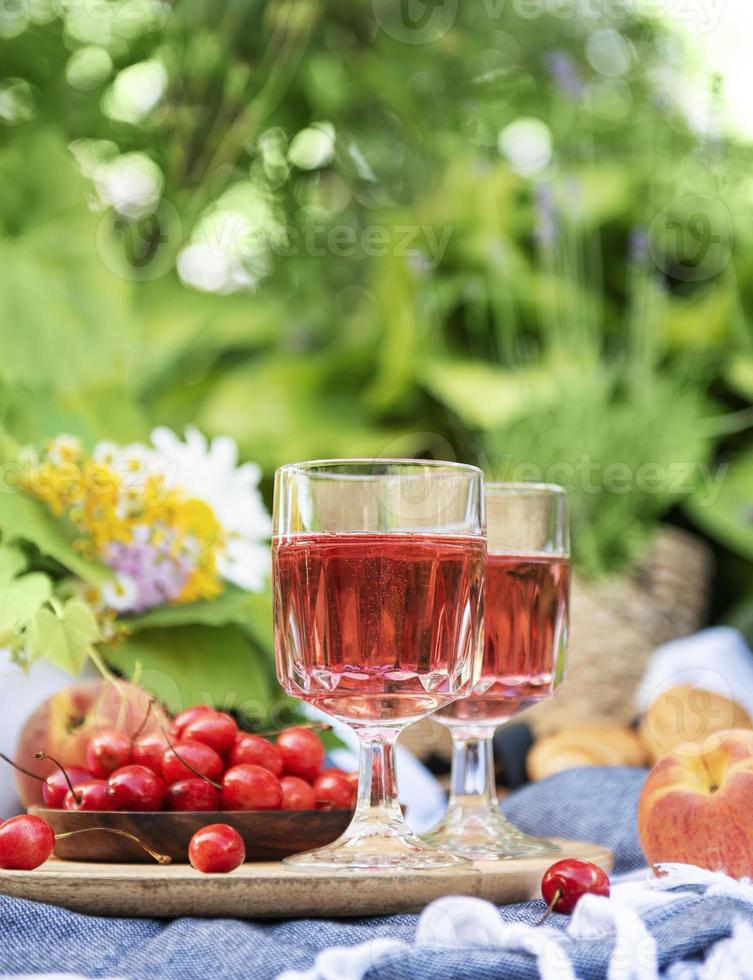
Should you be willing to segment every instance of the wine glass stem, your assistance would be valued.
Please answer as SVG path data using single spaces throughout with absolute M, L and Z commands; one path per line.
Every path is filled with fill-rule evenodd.
M 473 734 L 453 732 L 452 769 L 449 805 L 479 806 L 496 810 L 498 806 L 493 750 L 493 742 L 494 728 L 477 730 Z
M 373 817 L 402 820 L 402 814 L 399 803 L 397 791 L 394 748 L 400 729 L 381 728 L 377 729 L 365 728 L 357 731 L 360 743 L 359 777 L 358 794 L 354 819 Z

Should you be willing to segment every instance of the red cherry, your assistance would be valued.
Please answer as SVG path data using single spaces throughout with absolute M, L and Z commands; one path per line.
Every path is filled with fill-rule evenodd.
M 11 870 L 34 870 L 50 858 L 54 850 L 55 838 L 53 831 L 45 821 L 35 816 L 21 815 L 9 820 L 0 826 L 0 868 Z
M 64 799 L 63 808 L 68 811 L 96 811 L 105 812 L 115 810 L 115 805 L 112 796 L 108 795 L 108 784 L 106 780 L 100 779 L 92 779 L 79 783 L 75 788 L 75 794 L 69 790 Z
M 346 773 L 345 778 L 353 788 L 357 792 L 359 784 L 359 780 L 360 776 L 358 771 Z
M 245 861 L 246 854 L 244 840 L 235 829 L 225 824 L 213 824 L 198 830 L 191 839 L 188 850 L 189 861 L 196 870 L 205 873 L 228 873 L 234 871 Z
M 220 793 L 212 784 L 201 778 L 195 777 L 174 782 L 167 789 L 164 804 L 166 810 L 181 812 L 212 812 L 221 810 L 221 802 Z
M 177 738 L 179 731 L 196 720 L 208 713 L 210 714 L 215 710 L 207 705 L 192 706 L 179 713 L 172 722 L 172 726 Z
M 298 727 L 292 727 L 281 732 L 276 741 L 276 745 L 282 755 L 285 774 L 297 776 L 312 782 L 320 774 L 325 756 L 325 750 L 323 744 L 317 735 L 309 729 Z
M 223 809 L 227 811 L 240 810 L 277 810 L 281 808 L 282 794 L 280 781 L 269 771 L 259 766 L 250 764 L 243 764 L 230 768 L 225 774 L 223 780 L 222 801 Z
M 70 789 L 69 785 L 62 771 L 58 770 L 45 780 L 42 790 L 43 800 L 46 806 L 56 809 L 62 808 L 66 797 Z M 93 778 L 92 773 L 80 767 L 72 766 L 65 769 L 70 781 L 74 787 Z
M 168 747 L 167 743 L 164 737 L 160 735 L 147 735 L 135 740 L 132 746 L 132 763 L 149 768 L 161 777 L 162 773 L 161 765 L 164 754 Z
M 161 811 L 166 787 L 164 781 L 150 769 L 139 765 L 130 765 L 117 770 L 109 777 L 107 792 L 113 803 L 113 810 L 139 812 Z
M 132 748 L 130 739 L 122 732 L 115 730 L 106 730 L 93 738 L 88 745 L 86 755 L 87 768 L 98 778 L 106 778 L 114 771 L 130 764 Z
M 261 736 L 245 733 L 239 733 L 229 756 L 230 767 L 242 764 L 252 764 L 261 766 L 279 778 L 283 772 L 283 757 L 278 747 Z
M 199 716 L 180 730 L 180 739 L 186 741 L 194 741 L 207 745 L 224 758 L 233 748 L 238 732 L 238 726 L 234 719 L 224 712 L 212 711 Z
M 282 793 L 281 810 L 312 810 L 316 808 L 316 796 L 312 785 L 296 776 L 284 776 L 280 781 Z
M 586 894 L 595 894 L 609 897 L 610 891 L 610 883 L 607 874 L 599 867 L 593 863 L 574 859 L 564 859 L 552 865 L 544 874 L 541 886 L 542 895 L 550 910 L 566 914 L 570 914 L 582 896 Z
M 168 785 L 195 776 L 199 774 L 216 781 L 220 779 L 224 770 L 224 766 L 221 758 L 211 747 L 198 742 L 180 741 L 166 751 L 163 756 L 161 766 L 162 775 Z
M 348 780 L 336 774 L 320 775 L 313 783 L 313 787 L 317 808 L 349 809 L 353 806 L 355 797 L 355 790 Z

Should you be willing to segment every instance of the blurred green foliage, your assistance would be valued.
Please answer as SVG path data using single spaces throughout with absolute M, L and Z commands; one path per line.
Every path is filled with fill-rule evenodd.
M 747 312 L 753 297 L 753 206 L 744 145 L 723 135 L 718 124 L 719 85 L 709 84 L 706 129 L 691 125 L 678 99 L 692 55 L 683 40 L 655 21 L 577 13 L 520 17 L 514 4 L 459 4 L 451 28 L 420 44 L 392 5 L 354 0 L 226 0 L 220 3 L 107 0 L 101 4 L 13 9 L 0 31 L 0 267 L 0 422 L 19 444 L 68 431 L 86 440 L 144 438 L 152 425 L 196 423 L 210 434 L 232 434 L 269 477 L 281 462 L 322 456 L 434 454 L 482 462 L 493 478 L 552 478 L 572 488 L 575 557 L 584 575 L 620 572 L 667 514 L 686 520 L 747 562 L 753 561 L 753 442 L 753 353 Z M 154 622 L 133 642 L 154 664 L 172 656 Z M 268 612 L 256 611 L 257 643 L 268 650 Z M 703 477 L 732 462 L 715 496 Z

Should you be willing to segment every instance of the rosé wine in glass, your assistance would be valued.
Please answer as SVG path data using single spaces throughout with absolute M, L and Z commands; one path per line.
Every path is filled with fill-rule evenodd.
M 485 647 L 480 679 L 469 694 L 438 711 L 435 717 L 450 729 L 453 744 L 451 788 L 447 813 L 424 840 L 475 860 L 498 860 L 546 854 L 559 849 L 553 842 L 532 837 L 515 828 L 500 812 L 494 775 L 493 738 L 496 728 L 532 704 L 553 696 L 563 677 L 567 642 L 570 568 L 567 501 L 564 489 L 555 485 L 494 483 L 486 485 L 488 544 L 485 587 Z
M 451 535 L 320 533 L 273 541 L 276 615 L 279 625 L 277 648 L 278 671 L 288 692 L 345 721 L 362 724 L 383 721 L 410 722 L 440 708 L 470 686 L 469 652 L 476 641 L 474 609 L 478 606 L 484 574 L 485 542 L 478 538 Z
M 570 564 L 566 555 L 532 554 L 490 554 L 487 559 L 485 593 L 485 648 L 480 680 L 469 695 L 452 703 L 437 714 L 447 724 L 481 723 L 498 725 L 538 701 L 551 697 L 562 678 L 562 662 L 567 628 Z

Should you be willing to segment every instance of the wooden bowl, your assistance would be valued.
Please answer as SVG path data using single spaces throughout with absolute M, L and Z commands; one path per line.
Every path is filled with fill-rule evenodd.
M 246 843 L 247 861 L 270 861 L 327 845 L 343 833 L 352 818 L 352 810 L 193 812 L 75 812 L 32 806 L 29 812 L 46 820 L 57 835 L 92 828 L 110 828 L 132 834 L 153 851 L 169 856 L 175 863 L 187 863 L 188 844 L 195 832 L 209 824 L 224 823 L 231 825 L 240 833 Z M 133 841 L 115 834 L 92 830 L 56 842 L 55 856 L 62 859 L 93 862 L 136 863 L 153 862 L 152 858 Z

